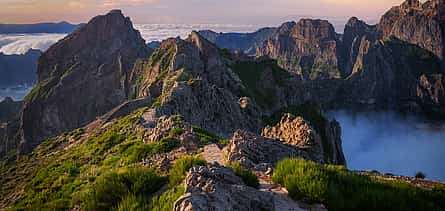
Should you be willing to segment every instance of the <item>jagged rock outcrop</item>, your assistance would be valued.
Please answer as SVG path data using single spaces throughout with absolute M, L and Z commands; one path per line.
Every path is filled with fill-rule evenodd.
M 120 10 L 114 10 L 107 14 L 93 18 L 90 22 L 52 46 L 40 57 L 38 68 L 38 84 L 25 100 L 21 122 L 21 134 L 22 138 L 20 152 L 24 153 L 28 152 L 44 139 L 82 126 L 93 120 L 128 99 L 129 91 L 128 78 L 130 77 L 133 65 L 138 58 L 147 58 L 149 53 L 144 41 L 141 37 L 139 32 L 134 29 L 129 18 L 123 16 Z
M 202 37 L 197 32 L 193 32 L 186 40 L 170 39 L 162 42 L 160 47 L 155 51 L 148 61 L 137 63 L 132 80 L 134 84 L 133 90 L 137 97 L 151 97 L 154 101 L 155 116 L 172 115 L 178 114 L 183 116 L 185 120 L 193 124 L 226 136 L 239 128 L 256 131 L 261 127 L 261 112 L 253 102 L 246 108 L 239 104 L 240 99 L 243 99 L 241 93 L 243 86 L 237 75 L 228 67 L 224 58 L 217 47 Z
M 297 146 L 260 136 L 250 132 L 242 131 L 236 131 L 233 135 L 229 143 L 223 150 L 225 158 L 228 162 L 238 162 L 242 165 L 248 168 L 255 168 L 264 164 L 273 165 L 285 158 L 298 157 L 302 157 L 306 159 L 311 159 L 309 154 L 301 148 L 301 149 Z
M 340 165 L 346 165 L 341 142 L 341 129 L 338 122 L 334 121 L 330 122 L 326 122 L 325 126 L 321 132 L 324 134 L 323 137 L 304 119 L 290 114 L 285 114 L 279 123 L 272 127 L 268 126 L 263 129 L 262 136 L 253 133 L 242 131 L 236 131 L 232 137 L 229 144 L 222 150 L 228 162 L 237 162 L 249 168 L 258 168 L 265 165 L 273 165 L 280 160 L 285 158 L 298 157 L 315 161 L 321 163 L 328 163 Z
M 210 164 L 206 166 L 196 166 L 191 168 L 184 181 L 185 189 L 185 194 L 175 201 L 173 211 L 198 211 L 213 210 L 217 211 L 230 210 L 263 210 L 272 211 L 291 210 L 295 211 L 314 210 L 326 210 L 323 205 L 319 204 L 309 205 L 289 199 L 285 194 L 275 193 L 265 190 L 259 190 L 245 185 L 241 178 L 235 175 L 231 169 L 215 164 Z
M 421 104 L 424 108 L 426 110 L 432 114 L 439 114 L 445 117 L 445 90 L 444 86 L 445 82 L 445 76 L 442 74 L 436 74 L 426 75 L 424 74 L 420 76 L 419 82 L 417 86 L 417 96 Z
M 363 40 L 367 40 L 373 42 L 379 39 L 379 34 L 375 25 L 369 25 L 355 17 L 351 17 L 345 26 L 342 40 L 342 44 L 344 56 L 346 60 L 345 67 L 343 68 L 344 72 L 343 76 L 348 76 L 351 74 L 355 64 L 359 55 L 360 47 Z
M 350 90 L 349 97 L 346 98 L 346 102 L 351 100 L 358 104 L 369 105 L 386 108 L 399 108 L 420 111 L 423 103 L 419 99 L 417 92 L 417 87 L 423 74 L 430 76 L 443 73 L 440 60 L 432 53 L 416 46 L 397 39 L 389 39 L 384 41 L 383 40 L 373 43 L 367 40 L 363 40 L 360 48 L 359 55 L 351 75 L 344 87 L 344 90 Z M 436 102 L 436 105 L 440 106 L 441 102 Z M 436 93 L 441 95 L 441 92 Z
M 340 42 L 333 26 L 326 20 L 301 19 L 298 23 L 292 22 L 285 23 L 279 27 L 272 37 L 266 41 L 258 50 L 257 56 L 266 56 L 277 60 L 279 65 L 286 70 L 297 73 L 304 79 L 321 79 L 342 78 L 342 72 L 341 68 L 344 61 L 341 56 L 341 49 Z
M 378 26 L 382 33 L 384 38 L 387 38 L 393 36 L 399 39 L 419 46 L 432 52 L 441 59 L 444 59 L 445 53 L 444 49 L 445 45 L 445 0 L 430 0 L 423 3 L 418 0 L 407 0 L 399 6 L 393 7 L 386 13 L 382 17 Z
M 220 48 L 227 49 L 233 51 L 240 51 L 247 55 L 252 55 L 256 54 L 257 48 L 261 46 L 263 42 L 270 38 L 276 30 L 276 28 L 263 28 L 251 33 L 219 33 L 209 30 L 199 31 L 199 34 L 211 42 L 215 44 Z
M 314 160 L 322 163 L 345 164 L 345 159 L 343 154 L 343 150 L 341 146 L 341 129 L 339 125 L 335 120 L 332 122 L 326 122 L 324 131 L 319 131 L 325 134 L 324 137 L 320 136 L 318 132 L 307 121 L 300 117 L 297 117 L 291 114 L 285 114 L 280 121 L 274 127 L 268 126 L 263 129 L 262 135 L 268 138 L 280 141 L 291 146 L 295 146 L 304 151 Z

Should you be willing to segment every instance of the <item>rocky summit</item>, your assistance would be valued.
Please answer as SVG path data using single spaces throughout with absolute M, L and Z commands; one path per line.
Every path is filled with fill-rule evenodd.
M 129 91 L 128 79 L 131 74 L 133 63 L 139 58 L 147 57 L 149 53 L 146 48 L 145 42 L 133 27 L 129 18 L 124 17 L 120 10 L 115 10 L 105 15 L 96 17 L 82 27 L 55 44 L 40 57 L 37 71 L 38 77 L 38 84 L 25 99 L 20 130 L 22 137 L 20 150 L 23 154 L 29 152 L 42 141 L 47 138 L 81 127 L 128 99 Z
M 217 34 L 210 31 L 192 32 L 187 38 L 169 38 L 149 48 L 129 20 L 119 9 L 96 17 L 52 46 L 40 57 L 38 67 L 38 83 L 22 103 L 6 99 L 0 106 L 8 107 L 0 120 L 0 209 L 35 210 L 351 210 L 443 210 L 445 206 L 444 183 L 389 176 L 348 170 L 342 147 L 342 127 L 336 120 L 327 117 L 326 108 L 399 110 L 430 115 L 440 119 L 445 113 L 445 100 L 442 32 L 443 12 L 442 1 L 434 0 L 423 3 L 411 0 L 387 12 L 378 25 L 370 25 L 354 17 L 348 21 L 343 34 L 337 34 L 329 21 L 307 19 L 285 23 L 277 28 L 266 28 L 254 33 L 240 34 Z M 433 38 L 428 32 L 438 33 Z

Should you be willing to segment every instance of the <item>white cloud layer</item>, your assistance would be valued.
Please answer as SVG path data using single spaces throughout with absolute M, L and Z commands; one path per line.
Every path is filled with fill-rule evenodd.
M 47 50 L 50 46 L 65 36 L 65 34 L 22 34 L 20 35 L 0 35 L 0 52 L 4 54 L 22 54 L 26 53 L 30 49 L 37 49 L 43 51 Z

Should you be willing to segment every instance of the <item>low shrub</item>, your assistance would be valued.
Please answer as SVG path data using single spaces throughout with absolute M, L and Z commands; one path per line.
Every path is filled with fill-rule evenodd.
M 426 177 L 426 175 L 422 172 L 418 171 L 420 172 L 418 172 L 415 174 L 415 178 L 420 179 L 425 179 Z
M 158 211 L 169 211 L 173 210 L 173 206 L 175 201 L 181 196 L 184 194 L 185 190 L 184 186 L 178 185 L 174 187 L 169 189 L 165 192 L 159 196 L 153 197 L 150 204 L 149 210 Z
M 329 210 L 444 210 L 445 206 L 445 191 L 441 190 L 428 190 L 420 188 L 405 182 L 383 180 L 368 176 L 360 175 L 346 170 L 343 166 L 323 165 L 311 161 L 307 161 L 300 159 L 286 159 L 279 162 L 276 167 L 273 177 L 273 181 L 283 185 L 288 189 L 290 197 L 296 200 L 302 200 L 310 202 L 325 204 Z
M 199 136 L 201 143 L 205 144 L 212 143 L 219 143 L 224 144 L 226 140 L 223 139 L 214 134 L 199 127 L 195 126 L 193 126 L 193 132 L 194 132 Z
M 120 207 L 129 206 L 141 206 L 143 205 L 139 197 L 145 196 L 155 192 L 161 188 L 166 182 L 166 178 L 159 175 L 152 169 L 140 167 L 132 167 L 127 169 L 122 169 L 105 174 L 99 177 L 82 200 L 82 208 L 85 210 L 108 210 L 116 208 L 121 203 Z M 133 199 L 138 199 L 135 201 L 130 201 Z
M 256 175 L 250 170 L 243 167 L 237 162 L 234 162 L 228 165 L 233 171 L 234 171 L 235 175 L 239 176 L 243 181 L 246 185 L 254 188 L 258 188 L 260 184 L 259 185 L 259 181 Z
M 148 210 L 148 205 L 146 199 L 142 196 L 139 195 L 139 196 L 132 194 L 128 194 L 120 201 L 118 207 L 117 206 L 117 211 L 141 211 Z
M 181 183 L 184 178 L 185 178 L 186 174 L 190 168 L 196 165 L 206 165 L 206 161 L 200 158 L 195 157 L 191 156 L 184 156 L 184 157 L 177 159 L 172 167 L 169 172 L 169 184 L 171 188 Z

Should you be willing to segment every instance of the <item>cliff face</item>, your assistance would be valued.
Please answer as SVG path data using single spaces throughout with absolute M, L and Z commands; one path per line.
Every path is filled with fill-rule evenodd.
M 298 23 L 292 22 L 286 23 L 279 27 L 276 33 L 261 46 L 258 50 L 257 56 L 266 56 L 277 60 L 279 65 L 286 70 L 297 73 L 304 79 L 311 79 L 309 80 L 338 78 L 342 77 L 342 72 L 341 68 L 343 61 L 341 54 L 340 42 L 333 27 L 328 21 L 322 20 L 301 19 Z
M 133 28 L 130 19 L 123 16 L 121 12 L 116 10 L 102 16 L 95 17 L 87 24 L 52 46 L 40 57 L 37 71 L 38 77 L 38 83 L 25 100 L 21 122 L 21 152 L 26 153 L 43 140 L 49 137 L 78 128 L 126 100 L 129 94 L 127 80 L 137 58 L 148 56 L 147 48 L 138 31 Z
M 383 15 L 378 26 L 382 32 L 384 39 L 393 36 L 404 41 L 417 45 L 434 53 L 439 58 L 443 59 L 445 55 L 444 48 L 444 43 L 445 39 L 444 35 L 445 29 L 445 1 L 441 0 L 430 0 L 422 4 L 419 0 L 407 0 L 402 5 L 391 8 L 388 12 Z

